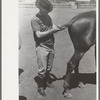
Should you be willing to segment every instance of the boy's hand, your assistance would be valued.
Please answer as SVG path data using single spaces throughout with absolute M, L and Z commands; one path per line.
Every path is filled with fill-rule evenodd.
M 57 26 L 53 24 L 53 28 L 52 26 L 53 31 L 55 31 L 55 32 L 60 30 L 58 26 L 57 28 Z
M 63 30 L 67 28 L 65 25 L 61 26 L 62 25 L 57 25 L 57 27 L 61 30 Z

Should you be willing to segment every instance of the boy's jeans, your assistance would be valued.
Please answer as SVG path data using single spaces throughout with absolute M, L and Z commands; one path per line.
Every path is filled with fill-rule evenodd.
M 43 75 L 47 72 L 46 71 L 50 72 L 52 68 L 53 64 L 54 54 L 54 50 L 53 46 L 49 47 L 45 46 L 38 46 L 36 49 L 37 60 L 38 68 L 38 74 Z

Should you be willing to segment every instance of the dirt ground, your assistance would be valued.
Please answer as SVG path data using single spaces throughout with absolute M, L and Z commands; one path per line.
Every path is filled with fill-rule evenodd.
M 37 85 L 34 79 L 37 75 L 37 64 L 35 50 L 35 43 L 33 37 L 31 26 L 30 22 L 33 16 L 37 13 L 38 9 L 34 8 L 19 8 L 19 34 L 21 35 L 22 41 L 22 47 L 19 52 L 19 68 L 21 68 L 25 71 L 20 75 L 20 79 L 21 83 L 19 85 L 19 95 L 20 100 L 66 100 L 62 94 L 63 90 L 63 76 L 64 76 L 66 71 L 67 63 L 73 54 L 73 46 L 68 33 L 67 29 L 57 33 L 53 36 L 55 36 L 55 55 L 54 64 L 53 68 L 51 72 L 57 79 L 53 82 L 54 86 L 54 88 L 46 88 L 46 97 L 42 97 L 37 91 Z M 80 63 L 79 68 L 81 75 L 80 75 L 85 84 L 85 88 L 81 89 L 77 87 L 73 87 L 71 90 L 71 92 L 73 96 L 70 100 L 96 100 L 96 86 L 95 67 L 95 62 L 94 51 L 94 47 L 91 47 L 90 49 L 84 56 Z M 61 24 L 67 23 L 70 19 L 76 15 L 85 11 L 93 10 L 91 9 L 79 9 L 61 8 L 54 8 L 54 9 L 50 14 L 53 20 L 53 23 L 57 25 L 58 24 L 63 25 Z

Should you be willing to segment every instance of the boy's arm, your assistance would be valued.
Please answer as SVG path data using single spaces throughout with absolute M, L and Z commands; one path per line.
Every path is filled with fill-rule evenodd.
M 54 24 L 52 28 L 48 30 L 43 32 L 37 31 L 36 32 L 37 37 L 39 38 L 47 36 L 47 35 L 52 34 L 59 31 L 60 29 L 55 25 Z
M 50 34 L 52 34 L 60 30 L 56 25 L 53 25 L 53 27 L 45 31 L 41 32 L 41 29 L 39 24 L 38 19 L 34 19 L 36 20 L 31 20 L 31 25 L 33 30 L 37 36 L 39 38 L 44 37 Z

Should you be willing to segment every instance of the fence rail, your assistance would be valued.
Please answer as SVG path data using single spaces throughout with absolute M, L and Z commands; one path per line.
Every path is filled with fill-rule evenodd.
M 18 6 L 22 8 L 23 7 L 28 8 L 32 8 L 36 7 L 35 4 L 21 4 L 21 2 Z M 54 9 L 55 8 L 59 7 L 58 8 L 66 7 L 70 8 L 71 6 L 71 5 L 59 4 L 53 4 Z
M 35 4 L 29 3 L 19 3 L 18 7 L 19 5 L 19 8 L 35 8 L 36 7 Z M 57 3 L 53 4 L 54 8 L 66 8 L 64 7 L 69 8 L 74 8 L 73 5 L 65 3 L 66 4 L 62 3 L 64 4 L 55 4 Z M 96 8 L 96 4 L 78 4 L 77 3 L 76 8 Z
M 79 4 L 78 3 L 77 8 L 96 8 L 96 4 Z

